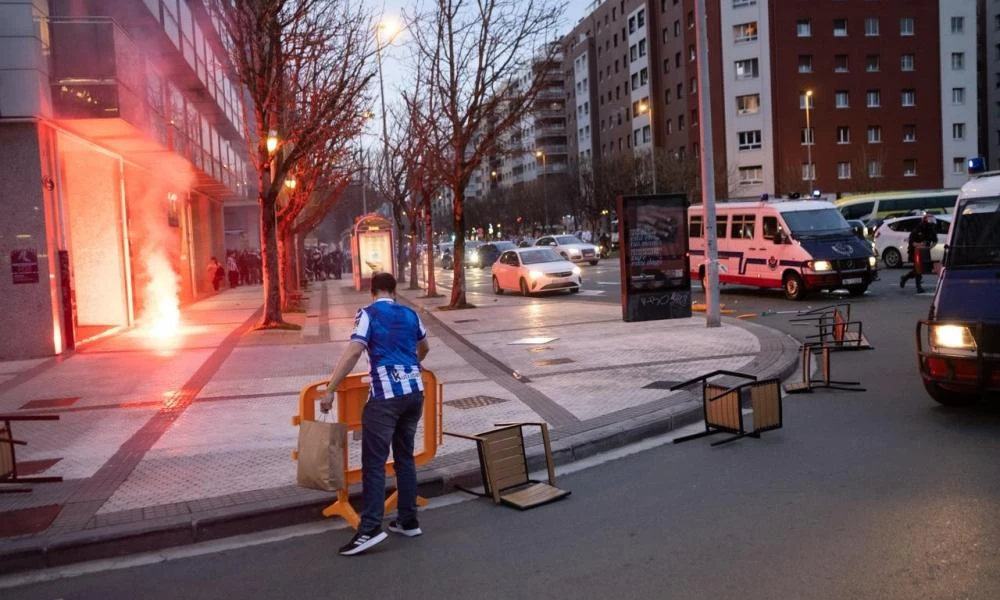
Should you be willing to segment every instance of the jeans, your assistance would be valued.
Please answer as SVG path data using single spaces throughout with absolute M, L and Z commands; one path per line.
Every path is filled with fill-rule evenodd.
M 362 417 L 362 465 L 363 503 L 359 531 L 367 531 L 381 527 L 384 515 L 385 489 L 385 467 L 391 443 L 398 496 L 398 520 L 405 523 L 417 518 L 416 499 L 417 495 L 416 468 L 413 456 L 415 433 L 423 411 L 424 392 L 420 391 L 394 398 L 368 401 L 365 405 Z

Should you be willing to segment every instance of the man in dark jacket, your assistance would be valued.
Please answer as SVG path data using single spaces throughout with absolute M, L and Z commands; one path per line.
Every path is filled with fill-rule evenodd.
M 922 286 L 922 273 L 932 270 L 932 262 L 930 256 L 930 250 L 937 242 L 937 227 L 934 217 L 928 213 L 924 213 L 920 222 L 913 230 L 908 237 L 908 251 L 909 257 L 913 264 L 913 268 L 900 278 L 900 288 L 905 287 L 906 281 L 911 278 L 915 279 L 917 293 L 922 293 L 924 290 Z

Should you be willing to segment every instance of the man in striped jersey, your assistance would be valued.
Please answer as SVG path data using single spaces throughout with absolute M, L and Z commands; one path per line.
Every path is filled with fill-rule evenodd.
M 420 363 L 429 351 L 425 329 L 414 311 L 395 302 L 396 281 L 391 273 L 374 273 L 371 282 L 372 303 L 357 312 L 354 329 L 347 349 L 338 362 L 330 379 L 328 396 L 320 403 L 324 413 L 331 409 L 335 389 L 352 370 L 363 352 L 367 352 L 371 379 L 369 398 L 363 410 L 362 423 L 362 461 L 363 507 L 358 530 L 349 543 L 340 548 L 340 554 L 348 556 L 362 553 L 386 539 L 387 535 L 382 529 L 385 492 L 385 466 L 391 443 L 398 494 L 398 517 L 389 523 L 388 530 L 410 537 L 421 535 L 416 509 L 416 470 L 413 456 L 415 432 L 423 410 L 424 395 Z

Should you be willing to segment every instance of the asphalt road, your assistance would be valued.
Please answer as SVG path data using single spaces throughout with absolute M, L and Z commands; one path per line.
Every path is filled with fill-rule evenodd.
M 1000 406 L 993 403 L 959 409 L 937 406 L 921 389 L 914 358 L 913 323 L 926 312 L 930 298 L 893 286 L 900 272 L 888 271 L 868 295 L 854 302 L 853 317 L 860 318 L 876 350 L 835 354 L 832 371 L 837 378 L 861 380 L 866 393 L 827 392 L 785 397 L 783 429 L 713 448 L 711 437 L 676 445 L 660 445 L 561 477 L 558 484 L 574 492 L 567 500 L 523 513 L 478 498 L 421 513 L 425 536 L 414 539 L 394 537 L 369 554 L 347 559 L 334 554 L 349 535 L 343 530 L 0 591 L 7 599 L 208 598 L 655 598 L 848 599 L 1000 599 Z M 726 290 L 723 300 L 747 310 L 779 312 L 757 320 L 801 337 L 811 331 L 791 323 L 786 311 L 838 298 L 820 297 L 792 304 L 773 292 Z

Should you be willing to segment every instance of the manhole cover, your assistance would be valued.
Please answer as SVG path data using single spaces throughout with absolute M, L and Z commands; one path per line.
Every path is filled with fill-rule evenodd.
M 453 323 L 459 324 L 464 323 L 478 322 L 478 319 L 463 319 L 461 320 L 457 320 Z
M 548 366 L 552 366 L 572 363 L 575 362 L 573 359 L 565 358 L 557 358 L 555 359 L 544 359 L 535 361 L 535 366 L 541 367 Z
M 682 383 L 679 381 L 655 381 L 643 386 L 643 389 L 659 389 L 668 390 L 679 383 Z
M 454 400 L 444 401 L 443 404 L 460 409 L 470 409 L 479 408 L 495 404 L 507 402 L 506 399 L 480 395 L 476 396 L 458 399 Z

